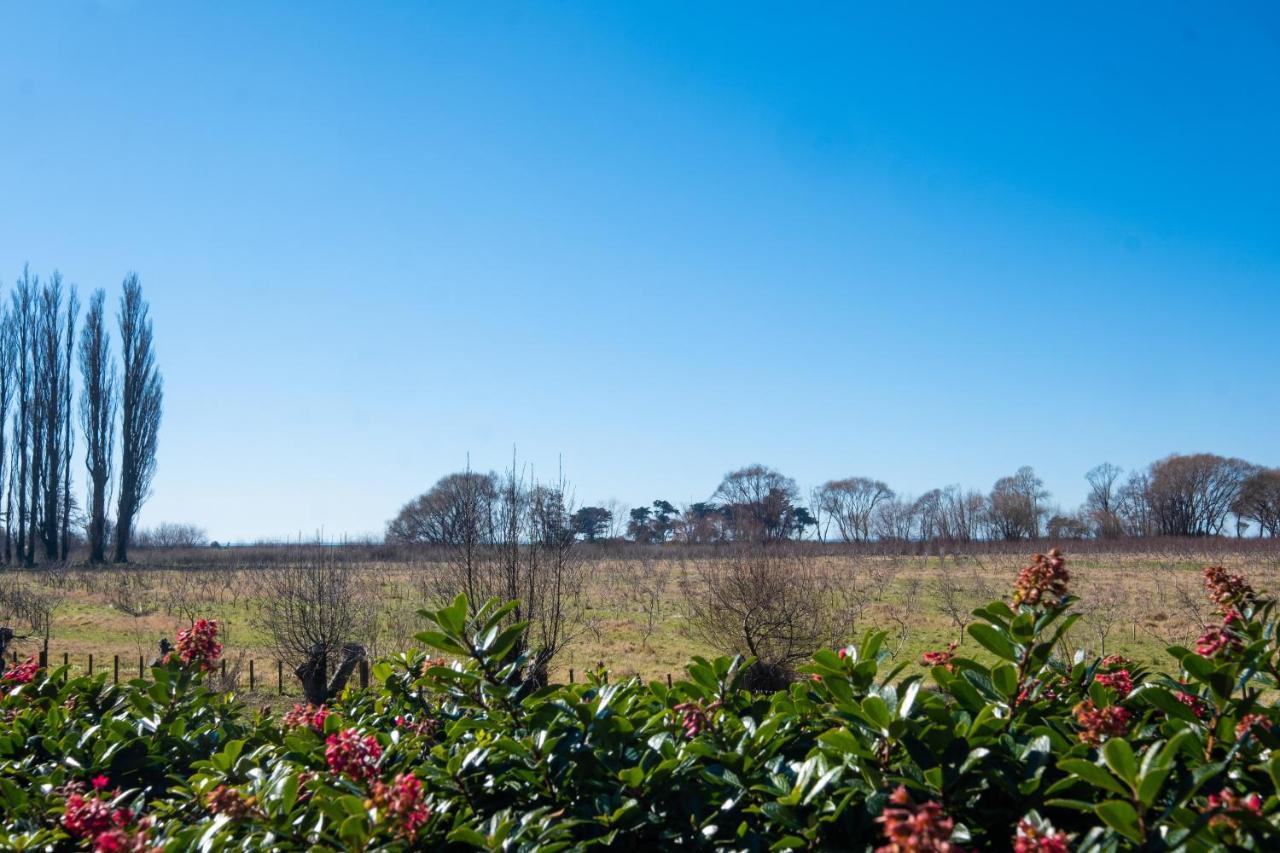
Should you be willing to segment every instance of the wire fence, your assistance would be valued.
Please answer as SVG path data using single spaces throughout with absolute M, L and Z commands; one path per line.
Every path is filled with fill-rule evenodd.
M 229 664 L 227 656 L 220 659 L 216 673 L 217 687 L 224 691 L 237 690 L 246 687 L 250 693 L 271 691 L 280 696 L 302 695 L 301 687 L 291 678 L 286 680 L 287 669 L 283 660 L 271 659 L 263 662 L 242 656 Z M 70 668 L 79 668 L 89 676 L 106 670 L 110 672 L 112 683 L 117 685 L 122 681 L 145 680 L 151 665 L 159 662 L 154 658 L 149 663 L 145 655 L 138 655 L 135 661 L 132 657 L 113 654 L 107 655 L 58 653 L 41 650 L 35 655 L 41 668 L 59 665 Z M 372 680 L 371 667 L 367 658 L 357 664 L 356 681 L 360 688 L 368 688 Z M 607 684 L 610 676 L 604 661 L 600 661 L 594 671 Z M 577 684 L 578 673 L 573 667 L 567 670 L 567 684 Z M 12 651 L 11 661 L 14 666 L 21 662 L 17 651 Z M 673 683 L 673 676 L 669 671 L 664 678 L 669 689 Z

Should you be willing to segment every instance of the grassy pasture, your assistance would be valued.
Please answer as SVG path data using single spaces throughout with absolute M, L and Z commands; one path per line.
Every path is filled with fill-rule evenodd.
M 142 554 L 131 567 L 5 570 L 2 582 L 37 590 L 52 606 L 50 662 L 86 667 L 91 653 L 97 671 L 121 657 L 121 679 L 136 676 L 139 655 L 149 662 L 161 637 L 171 637 L 198 615 L 220 620 L 228 665 L 241 693 L 247 693 L 247 660 L 255 660 L 259 699 L 269 702 L 276 692 L 276 652 L 255 614 L 262 602 L 261 578 L 289 554 L 226 549 Z M 1166 666 L 1165 646 L 1192 643 L 1210 612 L 1201 590 L 1200 568 L 1215 561 L 1246 575 L 1258 589 L 1280 590 L 1280 547 L 1218 540 L 1164 549 L 1107 551 L 1094 543 L 1068 559 L 1082 618 L 1070 635 L 1068 646 L 1099 654 L 1122 653 L 1151 665 Z M 602 662 L 616 678 L 637 674 L 651 680 L 679 674 L 691 655 L 715 653 L 688 638 L 681 604 L 689 580 L 716 558 L 714 551 L 671 547 L 581 551 L 587 576 L 584 617 L 576 641 L 556 663 L 554 675 L 562 681 Z M 917 666 L 921 652 L 961 641 L 960 652 L 981 658 L 986 655 L 961 629 L 970 610 L 994 598 L 1007 596 L 1025 555 L 1009 552 L 914 556 L 878 555 L 828 548 L 817 558 L 858 603 L 847 634 L 852 641 L 870 627 L 888 631 L 890 655 Z M 362 640 L 376 657 L 413 646 L 412 635 L 423 627 L 415 611 L 424 605 L 425 580 L 437 565 L 429 559 L 351 548 L 342 555 L 375 605 L 376 623 Z M 42 640 L 30 636 L 12 645 L 20 657 L 37 652 Z M 286 668 L 284 682 L 288 696 L 300 692 Z M 21 635 L 30 629 L 7 614 L 0 614 Z

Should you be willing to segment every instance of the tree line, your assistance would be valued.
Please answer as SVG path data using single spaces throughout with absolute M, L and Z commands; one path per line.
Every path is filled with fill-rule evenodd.
M 897 493 L 882 480 L 860 476 L 831 480 L 802 495 L 794 480 L 767 466 L 753 465 L 728 473 L 708 499 L 678 506 L 664 499 L 629 509 L 618 505 L 584 506 L 566 514 L 567 532 L 585 541 L 626 539 L 643 543 L 682 542 L 695 544 L 740 541 L 766 542 L 805 539 L 852 542 L 967 542 L 988 540 L 1069 539 L 1171 536 L 1192 537 L 1255 534 L 1274 537 L 1280 532 L 1280 470 L 1208 453 L 1171 455 L 1128 473 L 1107 462 L 1087 471 L 1088 495 L 1083 505 L 1071 512 L 1055 507 L 1042 479 L 1027 465 L 999 479 L 985 492 L 953 485 L 914 496 Z M 456 534 L 460 506 L 458 484 L 471 477 L 497 484 L 498 476 L 467 473 L 449 475 L 405 506 L 388 525 L 387 538 L 392 542 L 451 545 Z M 498 490 L 488 486 L 480 497 L 484 503 Z
M 0 480 L 3 526 L 3 562 L 32 567 L 37 561 L 64 562 L 83 537 L 91 564 L 106 562 L 110 546 L 112 561 L 126 563 L 136 515 L 149 495 L 156 464 L 157 433 L 161 418 L 163 382 L 154 360 L 153 326 L 137 275 L 125 276 L 115 317 L 119 345 L 114 347 L 104 289 L 93 290 L 83 315 L 76 286 L 66 286 L 58 271 L 43 281 L 25 266 L 6 300 L 0 299 Z M 83 505 L 75 494 L 77 438 L 83 441 L 85 492 Z M 114 499 L 114 519 L 108 515 Z

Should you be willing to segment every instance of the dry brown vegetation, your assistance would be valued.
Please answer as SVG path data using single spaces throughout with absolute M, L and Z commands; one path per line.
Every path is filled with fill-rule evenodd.
M 707 596 L 707 584 L 717 578 L 743 578 L 744 553 L 728 549 L 630 545 L 622 547 L 583 547 L 578 555 L 585 582 L 579 636 L 552 662 L 551 677 L 562 680 L 602 663 L 614 674 L 660 678 L 680 672 L 692 654 L 741 651 L 730 639 L 753 590 L 776 603 L 783 590 L 792 595 L 795 624 L 767 642 L 781 645 L 783 657 L 805 645 L 847 642 L 871 627 L 890 631 L 889 653 L 914 664 L 922 652 L 957 640 L 970 653 L 963 629 L 973 608 L 1007 592 L 1026 554 L 993 547 L 962 553 L 902 555 L 838 546 L 802 547 L 744 587 L 724 586 L 720 600 Z M 275 548 L 156 551 L 138 555 L 145 561 L 125 567 L 84 567 L 7 570 L 0 578 L 0 624 L 10 625 L 19 636 L 10 652 L 36 653 L 47 640 L 51 663 L 61 663 L 64 653 L 74 665 L 110 669 L 120 655 L 123 679 L 136 673 L 139 658 L 153 659 L 159 641 L 201 616 L 220 620 L 233 682 L 238 661 L 241 690 L 247 686 L 247 661 L 254 660 L 260 690 L 275 692 L 277 659 L 285 658 L 285 690 L 297 696 L 291 661 L 271 620 L 280 618 L 280 579 L 321 552 L 343 574 L 349 636 L 378 658 L 409 648 L 423 623 L 415 611 L 426 606 L 450 571 L 447 558 L 429 550 L 407 551 L 353 546 L 322 549 Z M 1083 618 L 1073 630 L 1069 644 L 1097 654 L 1123 653 L 1158 665 L 1166 645 L 1192 642 L 1207 617 L 1198 569 L 1220 562 L 1262 589 L 1280 590 L 1280 550 L 1272 540 L 1203 539 L 1162 542 L 1156 547 L 1125 549 L 1121 543 L 1082 543 L 1068 555 Z M 831 605 L 820 612 L 802 606 L 816 597 Z M 718 631 L 707 617 L 727 614 Z

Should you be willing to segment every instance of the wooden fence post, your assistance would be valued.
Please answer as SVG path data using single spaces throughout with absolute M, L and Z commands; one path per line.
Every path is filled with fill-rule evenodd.
M 88 670 L 87 674 L 92 675 L 93 671 L 94 658 L 92 652 L 88 656 Z
M 138 660 L 138 676 L 141 680 L 144 676 L 144 660 L 143 655 L 140 654 Z
M 251 693 L 254 689 L 255 678 L 254 663 L 253 659 L 249 659 L 249 690 Z
M 284 691 L 283 684 L 283 662 L 278 660 L 277 663 L 278 689 L 279 695 L 283 695 Z
M 570 667 L 569 672 L 569 683 L 572 685 L 574 682 L 574 669 Z
M 69 653 L 64 652 L 63 659 L 63 665 L 68 667 L 69 663 Z
M 368 688 L 370 672 L 369 665 L 367 659 L 362 658 L 359 662 L 359 679 L 361 688 Z
M 113 657 L 113 684 L 119 684 L 119 676 L 120 662 L 118 654 Z
M 672 686 L 672 677 L 671 673 L 667 673 L 667 686 L 670 690 Z

